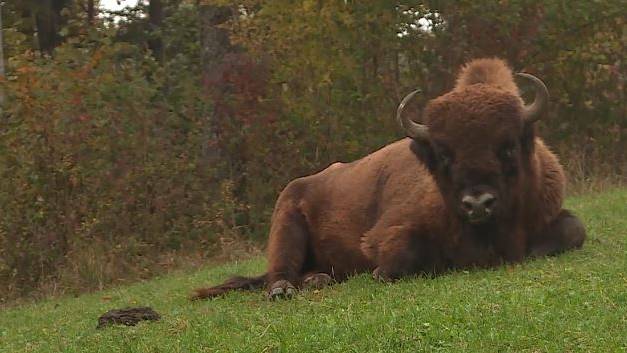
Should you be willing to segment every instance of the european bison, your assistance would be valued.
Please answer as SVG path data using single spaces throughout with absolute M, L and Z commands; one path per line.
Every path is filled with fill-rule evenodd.
M 584 227 L 578 218 L 562 207 L 565 179 L 562 168 L 556 157 L 535 134 L 534 123 L 542 117 L 548 102 L 548 91 L 540 79 L 528 74 L 516 74 L 535 89 L 534 103 L 525 106 L 508 65 L 500 59 L 477 59 L 463 67 L 453 90 L 428 102 L 418 124 L 403 114 L 403 108 L 416 92 L 411 93 L 398 105 L 397 118 L 409 137 L 391 144 L 359 160 L 349 163 L 335 163 L 319 173 L 291 181 L 279 196 L 273 215 L 268 247 L 268 269 L 266 274 L 254 278 L 236 277 L 219 286 L 196 289 L 194 299 L 213 297 L 235 289 L 253 289 L 266 285 L 270 299 L 292 296 L 298 287 L 321 286 L 359 272 L 372 271 L 376 278 L 390 280 L 417 273 L 440 273 L 445 270 L 521 261 L 524 257 L 550 255 L 581 246 L 586 238 Z

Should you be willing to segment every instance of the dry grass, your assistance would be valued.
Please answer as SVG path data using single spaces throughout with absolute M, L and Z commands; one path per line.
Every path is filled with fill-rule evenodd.
M 261 255 L 263 244 L 238 234 L 237 230 L 224 227 L 224 232 L 209 244 L 186 244 L 178 251 L 171 251 L 159 253 L 148 244 L 137 245 L 138 249 L 146 255 L 130 257 L 127 252 L 117 252 L 109 248 L 107 244 L 91 243 L 87 246 L 67 254 L 63 266 L 59 268 L 54 278 L 46 278 L 40 282 L 35 291 L 25 296 L 16 295 L 10 288 L 0 289 L 0 306 L 11 306 L 44 298 L 79 294 L 128 284 L 175 272 L 185 273 L 203 266 L 209 265 L 213 266 Z M 557 151 L 569 177 L 567 192 L 568 196 L 576 196 L 599 193 L 618 187 L 627 187 L 627 163 L 620 159 L 618 151 L 609 158 L 601 158 L 601 153 L 597 151 L 586 153 L 574 152 L 563 146 L 558 146 Z M 259 234 L 256 239 L 265 239 L 265 235 Z
M 582 158 L 576 155 L 572 155 L 568 158 L 561 158 L 568 178 L 567 191 L 567 195 L 579 195 L 602 192 L 617 187 L 623 187 L 627 186 L 627 161 L 614 164 L 609 164 L 606 162 L 596 162 Z
M 59 269 L 58 274 L 55 278 L 49 278 L 41 282 L 36 290 L 24 296 L 12 297 L 6 294 L 7 300 L 0 300 L 0 308 L 12 307 L 47 299 L 57 298 L 70 295 L 77 296 L 81 294 L 128 285 L 133 283 L 146 281 L 157 277 L 179 273 L 187 273 L 204 266 L 217 266 L 227 263 L 260 256 L 263 252 L 261 243 L 239 236 L 220 236 L 215 244 L 206 249 L 193 251 L 188 250 L 176 252 L 170 251 L 149 258 L 157 260 L 144 263 L 136 262 L 131 259 L 116 256 L 110 252 L 102 252 L 96 247 L 67 255 L 67 265 Z

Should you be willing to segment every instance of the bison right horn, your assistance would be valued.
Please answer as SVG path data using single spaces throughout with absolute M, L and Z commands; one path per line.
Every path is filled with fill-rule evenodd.
M 419 90 L 415 90 L 403 98 L 397 109 L 397 114 L 396 116 L 397 120 L 408 136 L 416 140 L 429 140 L 429 135 L 428 128 L 426 125 L 415 122 L 408 117 L 402 114 L 404 109 L 406 105 L 417 93 L 422 92 Z
M 548 90 L 545 84 L 538 78 L 530 74 L 524 73 L 517 73 L 515 76 L 523 78 L 529 81 L 533 86 L 535 91 L 535 95 L 534 102 L 524 107 L 523 116 L 524 120 L 530 123 L 538 121 L 542 116 L 548 105 L 549 95 Z

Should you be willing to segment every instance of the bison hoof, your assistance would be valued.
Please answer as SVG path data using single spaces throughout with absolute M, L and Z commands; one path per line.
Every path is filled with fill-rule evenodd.
M 303 281 L 303 288 L 308 289 L 321 289 L 333 283 L 334 282 L 333 278 L 329 275 L 325 273 L 314 273 L 316 274 L 311 274 L 305 277 Z
M 273 283 L 270 288 L 268 292 L 268 299 L 272 300 L 283 299 L 289 299 L 293 297 L 296 293 L 296 289 L 289 281 L 285 280 L 280 280 Z
M 394 280 L 394 278 L 388 274 L 383 270 L 379 267 L 378 267 L 373 271 L 372 276 L 375 280 L 382 282 L 390 282 Z

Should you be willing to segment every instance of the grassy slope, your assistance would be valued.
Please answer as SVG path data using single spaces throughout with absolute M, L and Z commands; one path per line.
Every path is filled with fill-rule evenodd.
M 627 189 L 569 199 L 568 205 L 584 219 L 589 231 L 589 239 L 583 250 L 559 256 L 491 270 L 459 272 L 433 279 L 419 278 L 388 284 L 374 283 L 367 274 L 318 292 L 305 293 L 290 301 L 268 303 L 261 293 L 237 293 L 211 301 L 188 303 L 186 296 L 191 288 L 206 283 L 215 283 L 234 272 L 252 274 L 262 271 L 264 263 L 261 259 L 166 278 L 74 298 L 57 299 L 10 309 L 0 313 L 0 352 L 378 352 L 450 351 L 455 352 L 627 352 Z M 116 327 L 96 331 L 96 318 L 105 311 L 131 305 L 151 305 L 164 316 L 161 322 L 143 323 L 135 327 Z

